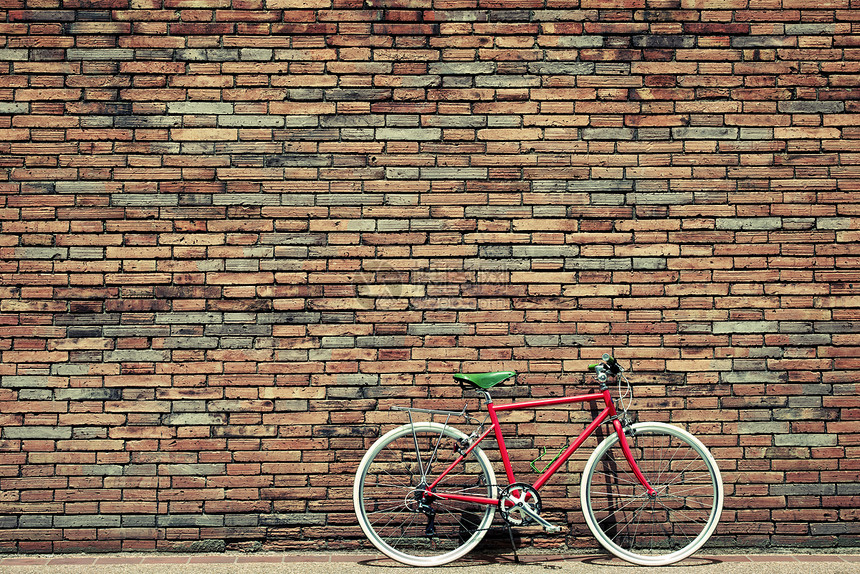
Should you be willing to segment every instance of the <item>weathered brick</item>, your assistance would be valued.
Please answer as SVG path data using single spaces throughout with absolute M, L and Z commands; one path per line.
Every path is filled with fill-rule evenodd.
M 438 168 L 422 167 L 420 170 L 420 177 L 423 179 L 478 179 L 486 177 L 488 172 L 487 168 L 464 168 L 466 167 Z
M 828 0 L 814 13 L 799 0 L 766 7 L 728 0 L 713 6 L 620 0 L 616 3 L 443 5 L 427 0 L 371 0 L 364 6 L 321 0 L 274 0 L 231 5 L 227 0 L 101 0 L 80 9 L 7 6 L 0 111 L 0 387 L 3 427 L 0 526 L 5 552 L 137 549 L 221 551 L 247 543 L 266 549 L 366 546 L 350 515 L 355 465 L 375 437 L 407 419 L 392 404 L 458 409 L 462 393 L 451 372 L 518 370 L 518 384 L 494 388 L 496 399 L 554 397 L 593 384 L 583 366 L 613 348 L 631 368 L 637 416 L 681 425 L 702 437 L 722 463 L 728 515 L 711 541 L 722 546 L 854 545 L 857 433 L 856 250 L 858 244 L 856 58 L 848 0 Z M 508 420 L 515 469 L 534 458 L 534 444 L 567 432 L 554 410 Z M 583 545 L 588 537 L 575 529 L 566 543 Z
M 205 115 L 219 115 L 232 114 L 234 111 L 234 104 L 227 102 L 218 102 L 208 101 L 194 102 L 191 101 L 187 102 L 171 102 L 167 103 L 167 113 L 172 114 Z
M 692 192 L 640 192 L 632 194 L 632 203 L 639 205 L 673 205 L 693 203 L 694 195 Z
M 326 521 L 325 515 L 320 513 L 298 513 L 294 514 L 260 515 L 260 524 L 268 526 L 309 526 L 316 525 L 321 526 L 325 525 Z
M 171 358 L 169 352 L 160 350 L 118 350 L 105 352 L 102 359 L 107 362 L 162 362 L 167 361 Z
M 50 427 L 28 426 L 26 427 L 7 427 L 3 433 L 6 438 L 15 439 L 69 439 L 72 435 L 72 427 Z
M 53 377 L 41 375 L 19 375 L 17 376 L 4 376 L 0 377 L 0 386 L 12 388 L 43 388 L 68 387 L 68 379 L 64 377 Z
M 717 334 L 728 333 L 758 333 L 777 332 L 779 327 L 778 323 L 774 321 L 735 321 L 731 322 L 713 322 L 713 333 Z
M 844 102 L 834 101 L 784 101 L 778 103 L 778 110 L 782 113 L 786 113 L 791 114 L 795 113 L 816 114 L 829 114 L 842 113 L 845 108 Z
M 5 48 L 0 50 L 0 61 L 27 61 L 29 53 L 27 49 L 15 48 Z
M 672 128 L 672 137 L 678 139 L 707 139 L 730 140 L 734 140 L 738 138 L 739 132 L 738 128 L 708 127 L 685 127 L 683 128 Z
M 199 464 L 167 464 L 162 466 L 160 470 L 161 474 L 171 476 L 193 476 L 197 477 L 211 475 L 222 475 L 225 469 L 223 464 Z
M 244 115 L 237 114 L 233 115 L 218 115 L 218 126 L 251 128 L 256 127 L 283 127 L 285 124 L 285 120 L 283 117 L 271 115 Z
M 160 515 L 156 517 L 158 527 L 167 528 L 196 527 L 202 528 L 209 527 L 218 527 L 224 525 L 224 515 L 188 514 L 175 514 L 171 515 Z
M 17 259 L 66 259 L 68 256 L 68 248 L 38 247 L 20 247 L 14 249 L 10 256 Z
M 77 516 L 73 515 L 61 516 L 55 516 L 53 519 L 53 525 L 57 528 L 116 528 L 120 526 L 122 518 L 118 515 L 100 515 L 83 515 Z
M 434 141 L 440 139 L 441 135 L 441 130 L 437 128 L 379 128 L 375 130 L 376 139 L 381 140 L 396 140 L 419 141 Z
M 113 62 L 121 60 L 132 60 L 134 56 L 134 50 L 122 48 L 69 48 L 66 52 L 66 58 L 69 60 L 86 60 L 109 61 Z
M 716 221 L 716 228 L 726 230 L 777 230 L 782 228 L 783 220 L 778 217 L 757 217 L 755 218 L 721 218 Z
M 774 444 L 777 446 L 798 446 L 819 447 L 836 446 L 838 436 L 828 434 L 774 434 Z
M 429 65 L 428 70 L 430 74 L 445 75 L 460 75 L 473 76 L 483 74 L 493 74 L 496 70 L 496 64 L 492 62 L 434 62 Z
M 222 414 L 196 413 L 180 413 L 176 414 L 164 415 L 162 418 L 162 423 L 171 426 L 188 426 L 211 425 L 221 425 L 227 422 L 226 416 Z
M 832 35 L 835 31 L 835 24 L 794 24 L 788 23 L 785 27 L 786 34 L 791 35 Z
M 25 103 L 20 103 L 0 102 L 0 114 L 21 114 L 26 113 L 29 109 L 29 105 Z
M 748 422 L 738 422 L 737 431 L 739 434 L 774 435 L 781 433 L 786 433 L 789 429 L 789 423 L 785 422 L 765 422 L 752 421 Z
M 118 206 L 147 207 L 145 206 L 173 206 L 178 205 L 178 197 L 174 195 L 158 194 L 115 194 L 111 196 L 111 204 Z
M 795 39 L 782 36 L 758 36 L 752 35 L 750 36 L 735 36 L 730 39 L 732 47 L 739 48 L 768 48 L 791 47 L 795 45 Z
M 629 128 L 586 128 L 582 130 L 582 137 L 586 140 L 632 140 L 634 136 L 634 130 Z

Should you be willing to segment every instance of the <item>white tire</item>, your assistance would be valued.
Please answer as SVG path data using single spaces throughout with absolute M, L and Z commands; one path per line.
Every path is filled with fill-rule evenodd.
M 686 558 L 702 547 L 716 529 L 722 510 L 724 494 L 721 476 L 715 460 L 704 445 L 687 431 L 668 424 L 644 422 L 632 425 L 627 437 L 635 461 L 657 494 L 650 498 L 624 457 L 615 432 L 600 443 L 587 462 L 581 479 L 581 503 L 587 524 L 597 540 L 605 549 L 621 559 L 638 565 L 664 566 Z
M 390 558 L 411 566 L 437 566 L 456 560 L 470 551 L 482 540 L 493 519 L 497 507 L 435 498 L 429 505 L 436 516 L 431 520 L 436 532 L 428 535 L 431 521 L 426 512 L 418 507 L 422 481 L 431 483 L 460 456 L 456 451 L 457 441 L 467 439 L 467 435 L 449 426 L 431 422 L 423 422 L 398 427 L 386 433 L 373 444 L 363 458 L 357 469 L 353 492 L 354 505 L 359 525 L 372 544 Z M 498 496 L 496 478 L 490 461 L 482 450 L 476 446 L 436 487 L 436 492 L 466 493 L 494 499 Z M 416 451 L 416 442 L 421 452 L 419 467 Z

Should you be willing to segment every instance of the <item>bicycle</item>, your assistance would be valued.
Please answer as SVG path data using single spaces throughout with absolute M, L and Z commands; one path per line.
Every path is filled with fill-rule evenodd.
M 486 405 L 488 414 L 481 423 L 467 413 L 465 405 L 461 411 L 395 407 L 408 413 L 409 422 L 384 434 L 370 448 L 358 465 L 353 492 L 355 511 L 364 534 L 378 550 L 397 561 L 414 566 L 437 566 L 461 558 L 478 544 L 489 529 L 497 510 L 502 517 L 513 544 L 512 527 L 538 524 L 550 533 L 562 530 L 541 516 L 542 506 L 539 490 L 602 423 L 611 422 L 612 429 L 591 454 L 581 475 L 580 499 L 587 526 L 601 545 L 612 554 L 634 564 L 659 566 L 673 563 L 692 555 L 708 540 L 718 524 L 723 504 L 723 487 L 720 472 L 708 449 L 688 431 L 660 422 L 631 423 L 627 413 L 633 388 L 617 361 L 606 353 L 600 363 L 588 366 L 595 373 L 601 392 L 495 405 L 488 390 L 516 375 L 511 371 L 453 375 L 456 381 L 473 386 Z M 564 404 L 602 401 L 605 407 L 567 448 L 553 459 L 532 484 L 516 481 L 497 413 Z M 498 485 L 490 459 L 478 446 L 490 433 L 494 433 L 508 485 Z M 470 435 L 447 425 L 451 417 L 461 417 L 477 427 Z M 445 416 L 444 422 L 414 422 L 413 412 Z M 610 380 L 618 384 L 618 401 L 612 399 Z

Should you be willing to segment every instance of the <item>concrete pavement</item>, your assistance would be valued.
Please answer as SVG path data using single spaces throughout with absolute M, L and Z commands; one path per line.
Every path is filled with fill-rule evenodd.
M 470 557 L 439 568 L 419 569 L 403 565 L 375 554 L 304 554 L 282 553 L 237 554 L 128 554 L 102 555 L 10 556 L 0 559 L 0 573 L 23 574 L 51 572 L 61 574 L 114 574 L 130 572 L 144 574 L 218 574 L 222 573 L 257 574 L 393 574 L 399 571 L 419 571 L 423 573 L 466 574 L 545 574 L 550 571 L 561 574 L 652 574 L 663 572 L 679 574 L 860 574 L 860 554 L 709 555 L 696 556 L 669 567 L 638 567 L 601 554 L 588 556 L 551 554 L 521 555 L 521 563 L 514 563 L 510 555 L 482 558 Z

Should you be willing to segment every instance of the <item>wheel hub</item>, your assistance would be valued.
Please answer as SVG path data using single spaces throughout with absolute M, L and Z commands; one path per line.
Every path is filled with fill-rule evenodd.
M 411 512 L 428 514 L 429 513 L 435 513 L 430 505 L 428 494 L 430 492 L 426 484 L 422 483 L 417 486 L 406 494 L 404 498 L 404 506 Z

